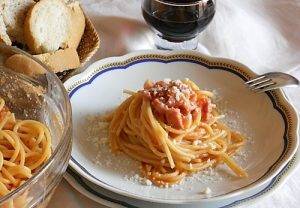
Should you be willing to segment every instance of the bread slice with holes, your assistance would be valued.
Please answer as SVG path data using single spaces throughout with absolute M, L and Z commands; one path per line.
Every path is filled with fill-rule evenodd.
M 12 41 L 16 41 L 20 43 L 24 43 L 24 41 L 23 28 L 26 15 L 28 11 L 35 3 L 33 0 L 3 0 L 1 1 L 2 10 L 3 20 L 6 26 L 8 35 L 9 35 Z
M 10 38 L 7 33 L 6 27 L 3 19 L 3 17 L 0 13 L 0 42 L 5 43 L 7 45 L 11 45 L 12 43 Z
M 85 27 L 85 17 L 83 11 L 80 6 L 79 2 L 74 2 L 68 5 L 68 6 L 71 10 L 71 33 L 70 38 L 68 41 L 68 47 L 75 48 L 77 48 L 79 44 L 84 33 Z
M 47 53 L 38 55 L 34 55 L 34 57 L 40 60 L 56 73 L 61 72 L 68 69 L 74 69 L 80 67 L 80 62 L 78 54 L 75 48 L 67 48 L 65 49 L 61 49 L 57 51 L 51 53 Z
M 39 54 L 44 53 L 53 52 L 61 48 L 63 49 L 67 47 L 68 40 L 70 39 L 71 29 L 71 12 L 69 8 L 64 1 L 60 0 L 40 0 L 29 11 L 25 20 L 24 29 L 24 35 L 26 43 L 30 50 L 34 54 Z

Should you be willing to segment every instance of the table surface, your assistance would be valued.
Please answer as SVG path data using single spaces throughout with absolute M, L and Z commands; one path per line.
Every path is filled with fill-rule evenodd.
M 100 35 L 101 41 L 101 48 L 92 60 L 93 61 L 110 56 L 121 55 L 136 49 L 123 44 L 122 39 L 119 32 L 114 29 L 123 26 L 122 29 L 127 30 L 127 34 L 131 35 L 131 30 L 138 28 L 144 28 L 143 24 L 138 21 L 142 19 L 140 8 L 140 0 L 83 0 L 81 2 L 85 11 L 92 20 Z M 246 207 L 254 208 L 279 207 L 298 208 L 300 203 L 300 169 L 299 167 L 283 186 L 276 190 L 272 195 L 264 198 L 260 202 Z M 81 208 L 81 207 L 90 208 L 98 207 L 101 208 L 105 206 L 96 203 L 74 190 L 64 179 L 57 189 L 48 207 Z M 264 18 L 270 22 L 274 20 L 273 12 L 278 14 L 278 8 L 273 7 L 272 0 L 265 0 L 263 4 L 261 0 L 222 0 L 219 5 L 220 9 L 225 8 L 231 8 L 231 12 L 236 15 L 236 19 L 240 15 L 247 16 L 247 14 L 253 15 L 252 10 L 258 8 L 265 8 L 267 3 L 270 11 L 269 16 L 264 13 Z M 267 71 L 269 70 L 262 64 L 265 62 L 271 62 L 263 52 L 259 52 L 264 62 L 257 61 L 253 62 L 256 54 L 250 51 L 252 48 L 242 49 L 239 55 L 234 54 L 229 48 L 224 47 L 218 51 L 214 50 L 209 46 L 204 44 L 201 48 L 203 52 L 213 55 L 228 57 L 238 60 L 247 65 Z M 299 32 L 294 29 L 287 33 L 289 29 L 286 25 L 283 28 L 286 33 L 281 32 L 281 38 L 285 38 L 282 42 L 289 43 L 287 47 L 297 47 L 300 52 L 300 41 Z M 289 11 L 290 15 L 296 15 L 300 16 L 300 0 L 277 0 L 276 4 L 280 9 Z M 272 62 L 274 66 L 279 68 L 282 64 L 288 69 L 296 68 L 299 64 L 295 61 L 295 56 L 288 59 L 280 59 L 281 61 Z M 294 101 L 300 100 L 300 93 L 295 90 L 290 93 Z M 271 47 L 278 47 L 281 42 L 277 40 L 276 46 L 270 42 L 268 46 L 271 52 Z M 286 23 L 282 19 L 273 27 L 275 28 Z M 295 54 L 291 48 L 279 48 L 276 52 L 280 49 Z M 253 38 L 250 43 L 255 45 L 255 41 L 259 46 L 258 39 Z M 236 37 L 226 39 L 229 44 L 233 38 L 236 42 Z M 300 102 L 295 102 L 296 107 L 300 110 Z M 300 72 L 297 71 L 293 74 L 300 78 Z M 207 34 L 212 31 L 214 25 L 208 29 Z M 219 21 L 226 19 L 224 14 Z M 206 40 L 206 37 L 200 37 L 200 40 Z M 269 33 L 265 32 L 265 37 L 267 38 Z M 296 57 L 300 61 L 299 52 Z M 256 29 L 254 24 L 252 29 Z M 233 14 L 230 18 L 234 18 Z M 236 23 L 238 27 L 240 23 Z M 298 36 L 294 36 L 297 32 Z M 248 57 L 252 55 L 252 59 Z M 241 11 L 245 12 L 242 15 Z M 244 29 L 245 34 L 247 29 Z M 246 4 L 250 2 L 253 4 Z M 237 10 L 232 9 L 236 7 Z M 235 7 L 229 5 L 235 5 Z M 243 32 L 243 28 L 240 30 Z

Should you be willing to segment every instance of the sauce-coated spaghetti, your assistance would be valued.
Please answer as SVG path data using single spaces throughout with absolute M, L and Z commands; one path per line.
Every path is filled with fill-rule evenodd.
M 247 173 L 230 158 L 235 154 L 239 147 L 243 146 L 245 142 L 243 137 L 238 133 L 231 130 L 225 125 L 218 121 L 220 117 L 217 111 L 216 106 L 211 100 L 213 93 L 206 91 L 200 90 L 196 84 L 187 79 L 182 81 L 178 80 L 174 81 L 170 80 L 159 81 L 155 83 L 148 81 L 144 84 L 144 89 L 137 92 L 128 92 L 130 95 L 113 113 L 110 119 L 109 134 L 110 145 L 113 151 L 122 151 L 133 158 L 142 162 L 142 175 L 150 180 L 158 186 L 162 186 L 166 187 L 178 183 L 188 174 L 194 173 L 221 163 L 225 163 L 238 177 L 246 177 Z
M 51 136 L 47 127 L 43 124 L 37 121 L 31 120 L 17 120 L 14 115 L 5 105 L 5 101 L 0 97 L 0 196 L 4 196 L 24 183 L 39 168 L 47 161 L 51 154 Z

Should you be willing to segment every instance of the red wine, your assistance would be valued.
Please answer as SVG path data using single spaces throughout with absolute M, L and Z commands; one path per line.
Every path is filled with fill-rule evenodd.
M 145 0 L 143 4 L 143 14 L 144 18 L 149 25 L 155 29 L 162 38 L 168 40 L 172 42 L 179 42 L 189 40 L 195 38 L 197 34 L 203 31 L 213 18 L 215 13 L 215 5 L 214 1 L 210 0 L 205 0 L 201 2 L 193 0 L 166 0 L 162 1 L 150 0 Z M 171 3 L 183 3 L 181 4 L 194 3 L 193 5 L 187 6 L 179 6 Z

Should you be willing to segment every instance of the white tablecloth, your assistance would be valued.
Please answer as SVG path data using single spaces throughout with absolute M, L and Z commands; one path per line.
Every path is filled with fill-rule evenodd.
M 300 64 L 300 0 L 219 0 L 216 15 L 212 23 L 200 36 L 199 51 L 215 56 L 221 56 L 237 60 L 249 66 L 258 73 L 262 73 L 268 71 L 288 71 L 296 76 L 300 79 L 300 71 L 296 71 Z M 133 37 L 138 41 L 143 39 L 137 35 L 132 34 L 135 28 L 144 28 L 136 21 L 143 21 L 140 9 L 141 0 L 83 0 L 82 3 L 86 12 L 91 18 L 100 34 L 102 42 L 101 47 L 94 60 L 114 55 L 121 55 L 133 50 L 142 48 L 132 48 L 124 43 L 124 36 Z M 289 178 L 286 184 L 277 190 L 273 195 L 268 197 L 258 203 L 246 207 L 257 208 L 281 207 L 296 208 L 300 206 L 300 168 Z M 62 181 L 48 207 L 80 208 L 105 207 L 88 199 L 73 189 L 66 181 Z M 300 108 L 300 89 L 294 89 L 288 91 L 289 96 L 293 99 L 294 103 L 299 110 Z M 136 44 L 140 46 L 144 44 Z M 124 18 L 131 18 L 132 20 Z

